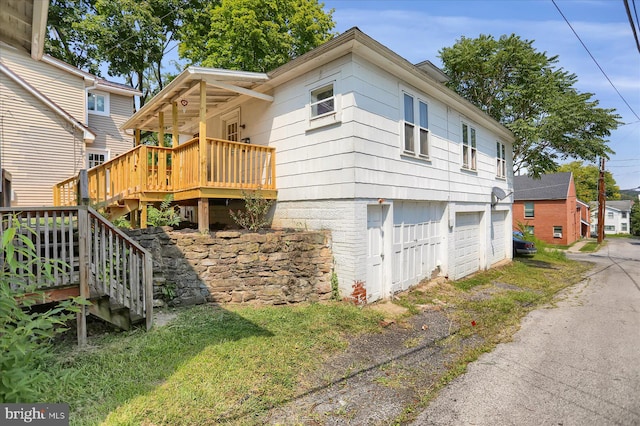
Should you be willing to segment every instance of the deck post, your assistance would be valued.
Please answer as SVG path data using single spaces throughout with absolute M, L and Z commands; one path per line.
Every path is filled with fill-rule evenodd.
M 206 137 L 207 133 L 206 124 L 206 81 L 202 80 L 200 82 L 200 97 L 199 120 L 199 167 L 200 187 L 205 187 L 207 178 L 206 179 L 207 166 L 206 162 L 207 158 L 206 147 Z
M 141 130 L 139 129 L 135 129 L 135 139 L 134 146 L 137 146 L 141 144 Z
M 78 206 L 78 239 L 79 261 L 79 291 L 80 295 L 83 299 L 88 300 L 90 296 L 89 285 L 89 274 L 90 264 L 89 260 L 91 245 L 90 231 L 88 210 L 88 206 Z M 87 307 L 82 305 L 77 315 L 77 331 L 78 345 L 82 346 L 86 345 L 87 341 L 86 314 Z
M 164 116 L 164 112 L 161 110 L 158 114 L 159 127 L 158 132 L 158 146 L 160 147 L 164 147 L 164 137 L 165 133 Z
M 198 228 L 199 232 L 204 233 L 209 233 L 209 200 L 206 198 L 200 198 L 198 201 Z
M 179 143 L 179 139 L 178 118 L 178 109 L 177 102 L 173 102 L 172 105 L 172 147 L 174 148 L 178 147 Z
M 145 202 L 140 202 L 139 208 L 140 214 L 140 221 L 139 225 L 140 229 L 146 229 L 147 227 L 147 221 L 148 215 L 147 217 L 148 212 L 147 207 L 147 203 Z

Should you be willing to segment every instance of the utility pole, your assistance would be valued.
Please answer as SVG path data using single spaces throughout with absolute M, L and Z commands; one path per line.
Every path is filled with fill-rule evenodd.
M 604 239 L 605 201 L 605 159 L 601 157 L 601 162 L 599 175 L 598 186 L 598 232 L 597 241 L 599 245 Z

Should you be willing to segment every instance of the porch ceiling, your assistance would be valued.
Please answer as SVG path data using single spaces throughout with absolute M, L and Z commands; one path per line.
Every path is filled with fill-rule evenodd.
M 43 54 L 49 0 L 2 0 L 0 7 L 0 40 L 12 46 L 24 49 L 35 59 L 39 60 Z
M 206 92 L 207 118 L 220 113 L 229 103 L 243 95 L 269 101 L 273 101 L 272 96 L 253 90 L 268 80 L 268 76 L 262 73 L 258 73 L 198 67 L 189 67 L 179 75 L 159 93 L 147 103 L 126 122 L 122 125 L 122 129 L 138 129 L 156 132 L 160 129 L 159 113 L 163 111 L 165 132 L 171 132 L 172 126 L 172 103 L 177 103 L 177 122 L 180 133 L 198 132 L 200 98 L 200 81 L 206 81 Z

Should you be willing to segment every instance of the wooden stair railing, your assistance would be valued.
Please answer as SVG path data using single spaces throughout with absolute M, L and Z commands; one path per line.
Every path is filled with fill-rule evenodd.
M 152 261 L 150 253 L 88 206 L 75 207 L 0 208 L 1 220 L 0 239 L 9 227 L 20 224 L 20 232 L 31 240 L 34 250 L 17 250 L 17 260 L 22 263 L 34 265 L 28 274 L 18 277 L 19 284 L 12 285 L 34 286 L 45 294 L 45 303 L 76 296 L 82 296 L 93 304 L 89 307 L 83 307 L 78 316 L 78 341 L 80 345 L 86 343 L 86 311 L 126 329 L 131 322 L 145 318 L 147 330 L 152 327 L 153 312 Z M 43 273 L 41 266 L 45 262 L 57 263 L 49 280 Z

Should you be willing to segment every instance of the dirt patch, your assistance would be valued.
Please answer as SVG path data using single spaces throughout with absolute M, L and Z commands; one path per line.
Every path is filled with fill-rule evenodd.
M 303 378 L 300 395 L 283 406 L 272 410 L 262 421 L 266 423 L 290 425 L 294 424 L 319 425 L 349 424 L 360 425 L 388 424 L 401 414 L 405 408 L 420 399 L 425 390 L 433 386 L 461 345 L 475 344 L 472 340 L 462 343 L 444 340 L 459 328 L 450 321 L 444 311 L 425 310 L 418 314 L 391 324 L 379 334 L 359 336 L 351 341 L 347 350 L 330 358 L 318 370 Z M 376 308 L 398 314 L 404 311 L 385 304 Z

